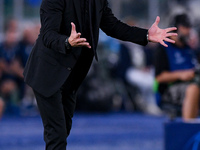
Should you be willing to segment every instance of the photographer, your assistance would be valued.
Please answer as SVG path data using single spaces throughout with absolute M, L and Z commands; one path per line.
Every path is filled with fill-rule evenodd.
M 160 46 L 155 53 L 155 70 L 156 80 L 159 84 L 159 92 L 161 95 L 163 102 L 171 102 L 174 104 L 182 105 L 182 115 L 183 119 L 187 120 L 192 118 L 196 118 L 198 114 L 199 105 L 200 91 L 199 74 L 197 69 L 197 62 L 195 57 L 194 52 L 188 45 L 192 26 L 188 16 L 186 14 L 182 14 L 174 17 L 172 24 L 177 27 L 178 36 L 171 38 L 177 42 L 173 44 L 168 43 L 169 47 L 165 48 Z

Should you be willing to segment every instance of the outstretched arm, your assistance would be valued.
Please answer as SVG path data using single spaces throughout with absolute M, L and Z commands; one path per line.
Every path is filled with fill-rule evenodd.
M 118 40 L 129 41 L 138 44 L 146 46 L 148 42 L 153 42 L 159 43 L 167 47 L 167 46 L 168 45 L 163 42 L 165 41 L 173 43 L 176 42 L 172 40 L 168 37 L 173 36 L 177 36 L 177 33 L 168 33 L 177 29 L 175 27 L 164 29 L 160 29 L 158 26 L 158 25 L 160 21 L 160 17 L 157 17 L 155 22 L 151 27 L 149 30 L 144 29 L 140 28 L 134 26 L 134 27 L 129 26 L 126 24 L 117 19 L 113 14 L 111 9 L 109 8 L 107 0 L 106 1 L 102 14 L 102 16 L 100 26 L 101 29 L 108 35 L 115 38 L 120 39 Z M 148 41 L 147 40 L 147 31 L 148 33 Z
M 156 19 L 156 20 L 149 30 L 148 31 L 148 41 L 152 42 L 159 43 L 164 46 L 167 47 L 168 47 L 167 43 L 166 45 L 164 41 L 172 43 L 174 43 L 176 42 L 168 37 L 174 36 L 177 36 L 177 33 L 170 33 L 170 32 L 178 29 L 175 27 L 168 28 L 164 29 L 160 29 L 158 26 L 158 25 L 160 21 L 160 17 L 158 15 Z
M 106 1 L 103 9 L 102 10 L 102 15 L 100 23 L 100 27 L 107 35 L 118 39 L 123 41 L 127 41 L 142 45 L 144 46 L 148 44 L 147 37 L 148 30 L 133 26 L 130 26 L 122 22 L 116 18 L 112 12 L 111 8 L 110 8 L 107 0 L 104 1 Z

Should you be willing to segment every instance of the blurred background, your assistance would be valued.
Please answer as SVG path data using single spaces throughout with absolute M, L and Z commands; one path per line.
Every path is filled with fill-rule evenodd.
M 180 117 L 178 110 L 172 106 L 167 110 L 163 110 L 160 106 L 160 102 L 156 94 L 154 59 L 154 55 L 155 49 L 160 45 L 150 43 L 145 47 L 116 40 L 106 36 L 103 32 L 100 32 L 100 37 L 98 49 L 99 62 L 94 61 L 89 73 L 82 86 L 80 87 L 77 102 L 77 110 L 75 115 L 71 138 L 69 140 L 69 146 L 71 150 L 87 149 L 96 150 L 100 149 L 107 150 L 117 149 L 130 150 L 153 150 L 159 150 L 164 149 L 164 134 L 163 123 L 175 117 Z M 40 27 L 39 9 L 42 0 L 0 0 L 0 119 L 0 149 L 3 150 L 43 149 L 42 136 L 42 126 L 36 102 L 31 88 L 24 84 L 22 72 L 32 48 L 39 33 Z M 193 25 L 191 33 L 192 38 L 191 42 L 192 48 L 195 52 L 197 60 L 200 60 L 200 44 L 199 40 L 200 34 L 200 0 L 108 0 L 115 16 L 128 24 L 145 28 L 149 28 L 155 20 L 157 15 L 161 17 L 160 28 L 165 28 L 171 26 L 170 22 L 173 16 L 184 13 L 188 15 Z M 128 46 L 131 51 L 127 50 Z

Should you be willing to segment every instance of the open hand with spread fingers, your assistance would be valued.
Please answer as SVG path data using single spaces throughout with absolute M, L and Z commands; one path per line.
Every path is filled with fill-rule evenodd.
M 156 20 L 149 30 L 148 31 L 148 39 L 150 42 L 159 43 L 164 46 L 167 47 L 169 46 L 164 42 L 164 41 L 172 43 L 174 43 L 176 42 L 168 37 L 174 36 L 177 36 L 177 33 L 172 33 L 170 32 L 174 31 L 178 29 L 175 27 L 168 28 L 164 29 L 160 29 L 158 26 L 158 25 L 160 21 L 160 17 L 158 15 L 156 19 Z
M 71 34 L 68 40 L 69 44 L 73 47 L 86 47 L 91 48 L 90 44 L 89 44 L 85 38 L 81 38 L 80 35 L 81 37 L 81 33 L 77 33 L 75 24 L 73 22 L 71 23 L 72 29 L 71 30 Z

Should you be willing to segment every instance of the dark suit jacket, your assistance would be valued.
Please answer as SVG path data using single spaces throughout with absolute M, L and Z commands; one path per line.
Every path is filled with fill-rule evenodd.
M 25 82 L 29 85 L 35 90 L 41 94 L 47 97 L 53 95 L 62 85 L 66 80 L 77 61 L 78 57 L 80 56 L 81 48 L 73 48 L 69 51 L 66 50 L 65 43 L 66 38 L 70 36 L 71 32 L 71 22 L 75 23 L 77 32 L 82 32 L 81 9 L 80 0 L 43 0 L 41 6 L 40 10 L 41 26 L 40 34 L 32 51 L 30 55 L 25 68 L 24 73 Z M 128 41 L 143 45 L 147 45 L 147 30 L 135 27 L 131 27 L 123 23 L 116 18 L 113 14 L 111 10 L 108 6 L 107 0 L 94 0 L 95 19 L 93 22 L 93 38 L 94 44 L 92 48 L 95 52 L 97 46 L 99 33 L 99 28 L 101 28 L 106 34 L 110 36 L 121 40 Z

